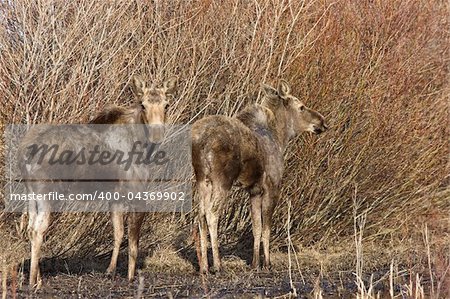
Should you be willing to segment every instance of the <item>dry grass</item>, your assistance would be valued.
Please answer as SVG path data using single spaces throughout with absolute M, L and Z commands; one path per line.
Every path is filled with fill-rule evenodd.
M 176 102 L 170 108 L 170 122 L 188 123 L 210 113 L 233 115 L 248 103 L 260 100 L 259 83 L 273 83 L 282 76 L 292 84 L 294 94 L 329 118 L 331 130 L 319 137 L 306 135 L 293 142 L 286 154 L 286 171 L 282 199 L 276 211 L 273 231 L 274 245 L 286 246 L 287 197 L 291 199 L 290 239 L 296 248 L 307 247 L 326 248 L 338 241 L 347 242 L 353 238 L 354 213 L 366 216 L 363 240 L 375 246 L 401 240 L 411 248 L 422 238 L 418 220 L 428 222 L 430 231 L 438 237 L 430 244 L 439 244 L 449 231 L 442 232 L 440 223 L 449 218 L 449 108 L 449 6 L 445 1 L 410 0 L 398 1 L 341 1 L 319 0 L 297 1 L 219 1 L 203 0 L 181 1 L 82 1 L 66 2 L 20 0 L 0 2 L 0 126 L 10 123 L 85 123 L 107 104 L 129 105 L 132 97 L 127 85 L 131 74 L 140 73 L 154 81 L 175 74 L 182 79 Z M 53 222 L 44 252 L 46 256 L 69 255 L 82 256 L 107 252 L 112 244 L 107 214 L 72 214 L 59 217 Z M 168 245 L 186 236 L 183 246 L 189 246 L 190 215 L 155 215 L 148 218 L 143 232 L 143 247 L 158 243 Z M 250 225 L 246 199 L 239 193 L 234 193 L 221 222 L 222 242 L 230 243 L 248 236 Z M 172 232 L 159 234 L 154 231 L 160 222 L 171 223 Z M 445 252 L 446 245 L 442 244 L 438 252 Z M 448 264 L 448 253 L 441 259 Z M 351 247 L 342 250 L 350 254 Z

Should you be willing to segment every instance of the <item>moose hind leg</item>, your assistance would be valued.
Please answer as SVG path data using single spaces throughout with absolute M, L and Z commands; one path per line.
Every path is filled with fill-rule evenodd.
M 208 245 L 207 234 L 208 228 L 206 218 L 205 203 L 209 202 L 212 194 L 212 190 L 210 182 L 207 182 L 204 180 L 197 182 L 199 201 L 198 225 L 200 237 L 200 254 L 199 265 L 201 274 L 208 274 L 208 260 L 207 253 Z
M 208 229 L 206 220 L 206 216 L 203 214 L 199 214 L 198 219 L 198 224 L 200 239 L 200 258 L 199 263 L 200 273 L 203 274 L 207 274 L 209 270 L 208 262 L 208 258 L 207 254 L 208 250 L 208 244 L 207 233 Z
M 253 235 L 254 239 L 253 247 L 253 251 L 252 268 L 258 270 L 260 265 L 260 246 L 261 242 L 262 224 L 261 208 L 262 198 L 260 194 L 252 195 L 250 199 L 251 206 L 252 228 Z
M 225 199 L 227 192 L 223 187 L 217 184 L 213 184 L 213 192 L 210 203 L 206 203 L 206 218 L 209 230 L 211 242 L 212 251 L 213 255 L 213 261 L 214 267 L 213 272 L 218 272 L 222 269 L 219 249 L 218 232 L 218 226 L 220 206 Z

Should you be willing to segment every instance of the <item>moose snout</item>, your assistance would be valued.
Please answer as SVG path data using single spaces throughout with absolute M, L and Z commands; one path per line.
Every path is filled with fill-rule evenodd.
M 313 125 L 313 130 L 315 134 L 320 134 L 326 131 L 327 129 L 328 131 L 328 127 L 326 123 L 322 123 L 321 125 Z
M 153 143 L 161 143 L 164 137 L 164 131 L 165 133 L 164 126 L 165 125 L 159 124 L 152 124 L 151 126 L 150 124 L 149 137 L 149 141 Z

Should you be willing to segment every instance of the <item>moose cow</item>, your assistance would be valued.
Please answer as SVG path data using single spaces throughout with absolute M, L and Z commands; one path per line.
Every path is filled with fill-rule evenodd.
M 261 105 L 255 104 L 248 107 L 235 117 L 229 117 L 217 115 L 203 118 L 194 123 L 192 127 L 192 161 L 196 179 L 199 199 L 198 228 L 200 232 L 200 242 L 199 265 L 201 274 L 208 272 L 207 249 L 207 228 L 209 231 L 213 256 L 213 271 L 221 271 L 221 263 L 217 236 L 218 232 L 219 213 L 226 201 L 229 191 L 235 182 L 250 194 L 252 225 L 254 240 L 252 267 L 258 269 L 260 265 L 260 244 L 262 238 L 264 255 L 263 267 L 268 268 L 270 264 L 269 246 L 273 211 L 279 199 L 284 165 L 283 155 L 289 140 L 298 134 L 305 131 L 319 134 L 327 130 L 327 125 L 322 115 L 318 112 L 305 106 L 303 102 L 291 94 L 291 88 L 286 81 L 280 80 L 277 90 L 263 83 L 264 99 Z
M 35 161 L 26 164 L 27 151 L 31 145 L 38 143 L 51 144 L 58 144 L 61 150 L 91 148 L 96 145 L 113 150 L 119 146 L 131 148 L 135 136 L 125 136 L 124 140 L 117 141 L 105 138 L 108 132 L 102 132 L 91 127 L 81 127 L 70 136 L 72 138 L 67 138 L 64 128 L 56 126 L 49 126 L 42 128 L 32 129 L 26 134 L 19 147 L 19 166 L 28 194 L 34 193 L 38 194 L 51 191 L 45 181 L 33 183 L 25 179 L 48 174 L 52 171 L 48 160 L 40 164 Z M 143 133 L 150 142 L 159 142 L 163 135 L 163 128 L 169 103 L 168 96 L 176 89 L 177 77 L 172 77 L 163 83 L 162 87 L 147 86 L 140 76 L 133 76 L 131 87 L 137 99 L 134 107 L 128 108 L 113 106 L 103 111 L 89 123 L 92 124 L 143 124 L 152 125 L 148 131 Z M 29 217 L 28 232 L 31 243 L 31 258 L 29 282 L 31 287 L 40 287 L 41 283 L 39 267 L 39 260 L 44 236 L 50 224 L 51 218 L 50 202 L 46 201 L 33 201 L 29 202 L 28 209 Z M 138 247 L 139 232 L 145 213 L 133 212 L 128 218 L 129 250 L 128 277 L 130 281 L 134 278 Z M 124 232 L 124 213 L 115 209 L 113 204 L 111 214 L 114 231 L 114 247 L 110 264 L 106 272 L 114 274 L 116 267 L 118 255 Z M 82 165 L 75 170 L 77 176 L 82 179 L 85 173 Z M 146 174 L 129 171 L 126 175 L 144 177 Z M 112 171 L 122 171 L 118 165 Z M 52 181 L 58 183 L 57 179 Z

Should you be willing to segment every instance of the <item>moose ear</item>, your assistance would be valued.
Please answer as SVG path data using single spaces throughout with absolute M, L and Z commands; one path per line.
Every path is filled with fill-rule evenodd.
M 163 83 L 163 88 L 165 92 L 165 93 L 169 95 L 174 93 L 175 92 L 177 88 L 178 78 L 177 76 L 172 76 Z
M 131 87 L 133 91 L 133 93 L 137 96 L 141 96 L 144 94 L 145 84 L 145 83 L 140 75 L 133 75 L 131 79 Z
M 289 85 L 285 80 L 281 79 L 279 82 L 278 87 L 278 95 L 279 93 L 280 97 L 285 98 L 289 95 L 290 95 L 291 89 Z
M 264 92 L 266 96 L 270 99 L 274 100 L 278 99 L 279 96 L 277 90 L 276 90 L 272 87 L 268 85 L 263 83 L 262 86 Z

